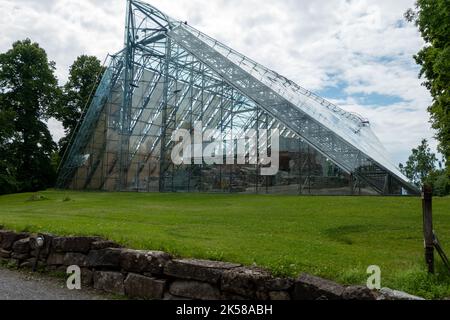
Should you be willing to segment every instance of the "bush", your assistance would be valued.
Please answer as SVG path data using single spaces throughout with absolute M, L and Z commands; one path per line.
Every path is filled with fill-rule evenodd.
M 10 176 L 11 175 L 0 174 L 0 195 L 16 193 L 18 190 L 18 186 L 17 182 L 14 177 Z
M 445 174 L 442 174 L 437 177 L 436 178 L 433 183 L 433 192 L 435 196 L 437 196 L 441 197 L 446 196 L 450 194 L 450 180 L 448 176 L 444 173 Z

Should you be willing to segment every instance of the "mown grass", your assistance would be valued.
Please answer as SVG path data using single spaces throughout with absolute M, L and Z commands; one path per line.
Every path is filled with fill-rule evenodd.
M 382 285 L 431 298 L 450 297 L 450 275 L 438 261 L 439 273 L 435 276 L 428 276 L 424 263 L 423 251 L 421 202 L 420 198 L 379 197 L 316 197 L 206 194 L 164 194 L 102 193 L 47 191 L 38 195 L 26 194 L 0 196 L 0 224 L 17 231 L 47 232 L 63 235 L 99 235 L 136 249 L 165 250 L 177 256 L 221 260 L 261 266 L 270 269 L 274 274 L 296 276 L 302 272 L 308 272 L 347 284 L 364 284 L 368 276 L 366 272 L 368 265 L 379 265 L 382 271 Z M 446 250 L 450 254 L 450 198 L 436 198 L 433 203 L 435 228 Z

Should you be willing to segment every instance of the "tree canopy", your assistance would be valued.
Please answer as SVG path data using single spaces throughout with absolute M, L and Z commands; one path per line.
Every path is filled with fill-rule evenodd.
M 55 64 L 48 61 L 47 54 L 38 44 L 27 40 L 15 42 L 10 50 L 5 53 L 0 54 L 0 119 L 1 123 L 0 138 L 2 176 L 8 180 L 11 188 L 14 183 L 16 191 L 33 191 L 51 186 L 55 178 L 55 173 L 51 163 L 51 158 L 56 146 L 45 122 L 54 114 L 59 98 L 60 93 L 55 73 Z
M 68 81 L 63 88 L 63 93 L 58 114 L 58 118 L 62 123 L 65 129 L 66 135 L 60 142 L 60 154 L 63 155 L 69 143 L 71 138 L 77 134 L 77 125 L 82 121 L 91 102 L 102 75 L 105 69 L 97 58 L 93 56 L 82 55 L 77 58 L 70 68 L 69 77 Z
M 413 183 L 419 187 L 426 185 L 432 186 L 433 192 L 436 196 L 444 196 L 450 194 L 450 182 L 443 168 L 442 162 L 438 162 L 437 156 L 432 152 L 427 140 L 424 139 L 420 145 L 412 150 L 412 153 L 405 165 L 401 164 L 399 166 L 402 171 Z M 436 167 L 438 163 L 440 167 Z
M 15 192 L 34 191 L 52 186 L 56 177 L 56 169 L 58 160 L 57 149 L 46 123 L 49 118 L 54 117 L 61 121 L 66 131 L 66 136 L 60 140 L 60 154 L 64 153 L 72 136 L 77 133 L 77 125 L 82 120 L 97 87 L 104 69 L 96 57 L 83 55 L 78 58 L 70 68 L 69 79 L 63 87 L 59 87 L 55 72 L 55 63 L 48 60 L 46 52 L 37 44 L 28 39 L 15 42 L 10 50 L 0 55 L 0 194 Z
M 421 144 L 417 148 L 413 149 L 411 154 L 405 166 L 400 163 L 400 167 L 404 174 L 415 184 L 419 187 L 423 185 L 427 180 L 433 170 L 435 170 L 437 159 L 436 155 L 432 152 L 428 144 L 427 140 L 423 139 Z
M 425 47 L 414 57 L 416 61 L 421 67 L 420 77 L 425 78 L 424 85 L 430 92 L 433 98 L 433 103 L 428 109 L 431 116 L 431 122 L 434 128 L 437 132 L 437 138 L 439 141 L 439 150 L 444 155 L 447 165 L 447 175 L 450 180 L 450 69 L 450 0 L 418 0 L 416 3 L 416 8 L 408 10 L 405 15 L 407 20 L 411 22 L 415 22 L 423 38 L 426 42 Z

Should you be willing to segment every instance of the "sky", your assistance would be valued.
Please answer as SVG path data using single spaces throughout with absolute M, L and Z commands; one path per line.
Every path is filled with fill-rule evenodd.
M 403 13 L 414 5 L 415 0 L 258 0 L 142 0 L 148 2 L 174 18 L 184 21 L 251 58 L 272 69 L 345 109 L 362 115 L 370 120 L 373 129 L 388 151 L 396 164 L 406 161 L 412 149 L 420 144 L 421 139 L 428 138 L 434 150 L 436 142 L 428 120 L 427 106 L 431 104 L 430 94 L 421 84 L 423 80 L 418 79 L 419 68 L 412 58 L 424 44 L 415 26 L 404 21 Z M 94 55 L 103 61 L 107 54 L 119 51 L 123 46 L 126 0 L 0 0 L 0 53 L 8 50 L 14 41 L 27 38 L 37 42 L 47 51 L 49 59 L 56 62 L 58 79 L 62 85 L 67 79 L 69 67 L 78 55 L 85 54 Z M 52 120 L 49 127 L 56 141 L 64 134 L 60 124 Z

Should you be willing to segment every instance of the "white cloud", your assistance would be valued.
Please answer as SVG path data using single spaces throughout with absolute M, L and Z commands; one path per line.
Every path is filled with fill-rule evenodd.
M 52 118 L 47 121 L 47 125 L 53 137 L 53 138 L 56 142 L 60 140 L 61 138 L 65 136 L 65 133 L 64 128 L 60 122 L 53 118 Z
M 287 0 L 271 1 L 249 0 L 189 0 L 152 0 L 152 4 L 173 17 L 185 21 L 270 68 L 290 78 L 308 89 L 319 91 L 339 85 L 342 97 L 337 100 L 343 108 L 362 114 L 371 119 L 374 130 L 397 161 L 405 161 L 411 149 L 420 143 L 421 138 L 433 137 L 426 110 L 431 101 L 429 94 L 420 84 L 421 80 L 417 79 L 418 69 L 411 57 L 422 47 L 423 43 L 414 25 L 403 23 L 403 14 L 416 0 Z M 79 54 L 93 54 L 103 60 L 107 53 L 114 53 L 122 48 L 125 10 L 125 1 L 83 0 L 0 0 L 0 11 L 4 14 L 0 22 L 0 51 L 7 51 L 13 41 L 27 37 L 41 44 L 58 66 L 58 77 L 62 83 L 66 79 L 69 66 Z M 397 97 L 402 101 L 380 107 L 363 103 L 354 96 L 366 94 L 388 95 Z M 59 136 L 62 130 L 53 129 L 55 136 Z

